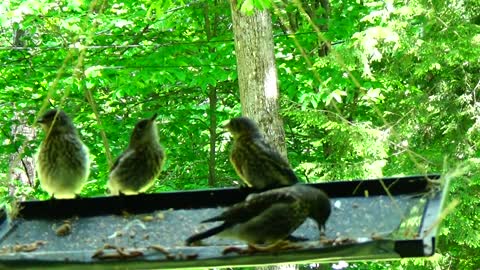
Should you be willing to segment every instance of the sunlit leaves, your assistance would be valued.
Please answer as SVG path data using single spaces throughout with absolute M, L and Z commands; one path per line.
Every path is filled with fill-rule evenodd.
M 263 10 L 272 6 L 271 2 L 273 2 L 270 0 L 241 0 L 237 2 L 240 7 L 241 12 L 242 12 L 248 15 L 253 13 L 256 10 Z
M 363 96 L 362 97 L 362 103 L 368 106 L 377 104 L 383 100 L 384 100 L 385 96 L 382 93 L 382 89 L 378 88 L 371 88 L 367 90 L 365 95 Z
M 324 100 L 326 105 L 328 106 L 332 101 L 333 100 L 334 100 L 338 103 L 342 103 L 342 96 L 347 96 L 347 94 L 345 91 L 339 90 L 338 89 L 331 92 L 331 93 L 327 95 L 326 99 Z
M 118 28 L 123 28 L 128 26 L 132 26 L 134 23 L 132 21 L 121 19 L 117 19 L 112 21 L 113 25 Z

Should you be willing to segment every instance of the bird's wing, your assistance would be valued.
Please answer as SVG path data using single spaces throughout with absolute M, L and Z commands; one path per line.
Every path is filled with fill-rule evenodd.
M 291 168 L 290 164 L 283 158 L 277 150 L 272 147 L 262 138 L 256 138 L 252 141 L 255 143 L 250 146 L 257 149 L 253 149 L 254 153 L 259 153 L 259 158 L 265 160 L 265 164 L 269 164 L 274 166 L 277 170 L 281 172 L 290 179 L 292 184 L 299 181 L 297 177 Z
M 114 162 L 114 163 L 110 169 L 110 173 L 111 172 L 117 167 L 121 160 L 124 155 L 124 153 L 123 153 L 119 156 L 118 156 Z
M 270 145 L 262 138 L 254 138 L 252 146 L 253 147 L 257 148 L 258 149 L 254 149 L 256 154 L 257 153 L 264 153 L 264 157 L 262 154 L 262 157 L 270 159 L 276 163 L 283 167 L 290 167 L 290 166 L 286 160 L 280 155 L 276 149 L 275 149 Z
M 218 216 L 206 220 L 202 222 L 223 221 L 227 223 L 240 223 L 255 217 L 259 215 L 266 210 L 271 206 L 276 203 L 293 203 L 299 199 L 284 188 L 276 189 L 257 194 L 251 195 L 244 201 L 236 204 L 231 207 Z
M 273 204 L 260 214 L 239 225 L 241 226 L 232 226 L 228 233 L 248 242 L 257 243 L 262 243 L 264 242 L 271 243 L 286 237 L 304 222 L 308 214 L 304 206 L 301 201 L 288 202 L 290 203 L 277 202 Z
M 120 154 L 120 157 L 119 155 L 110 169 L 110 172 L 112 172 L 120 163 L 124 159 L 131 154 L 132 150 L 128 149 L 126 150 Z
M 249 181 L 248 176 L 247 178 L 248 172 L 248 157 L 246 157 L 244 152 L 242 150 L 238 150 L 236 147 L 241 148 L 239 145 L 245 144 L 241 142 L 236 142 L 236 144 L 233 149 L 230 155 L 230 160 L 237 174 L 244 182 L 247 186 L 252 187 L 252 185 Z
M 239 175 L 242 179 L 244 175 L 245 175 L 242 168 L 241 164 L 243 164 L 244 163 L 241 157 L 237 155 L 238 154 L 234 151 L 233 150 L 230 156 L 230 159 L 231 163 L 233 166 L 238 175 Z

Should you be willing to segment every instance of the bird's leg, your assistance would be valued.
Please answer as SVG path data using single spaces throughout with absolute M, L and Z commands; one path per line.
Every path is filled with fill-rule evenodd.
M 286 240 L 280 240 L 272 244 L 265 246 L 261 246 L 263 245 L 249 243 L 247 248 L 245 249 L 235 246 L 230 246 L 224 249 L 222 253 L 225 255 L 230 253 L 247 254 L 253 254 L 261 252 L 273 252 L 282 250 L 297 249 L 301 248 L 301 246 L 292 244 L 290 241 Z
M 298 245 L 292 244 L 292 242 L 288 240 L 280 240 L 273 243 L 272 244 L 265 246 L 261 246 L 254 244 L 248 244 L 248 249 L 249 253 L 262 252 L 268 252 L 292 249 L 297 249 L 301 247 L 302 246 Z

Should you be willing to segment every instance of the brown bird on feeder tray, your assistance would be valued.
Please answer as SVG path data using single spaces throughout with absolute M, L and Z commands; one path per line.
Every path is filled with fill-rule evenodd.
M 36 155 L 36 168 L 42 188 L 48 192 L 53 198 L 73 198 L 80 192 L 88 177 L 90 164 L 88 149 L 79 138 L 77 131 L 72 121 L 63 111 L 54 109 L 48 111 L 40 117 L 37 121 L 42 127 L 46 134 L 45 138 L 42 142 Z
M 136 124 L 130 139 L 130 142 L 127 148 L 116 160 L 110 171 L 108 186 L 109 191 L 113 195 L 123 194 L 128 195 L 144 192 L 152 185 L 160 173 L 165 159 L 165 154 L 163 149 L 159 142 L 159 138 L 155 121 L 157 114 L 155 114 L 150 118 L 141 120 Z
M 260 193 L 249 195 L 245 201 L 235 204 L 216 217 L 210 218 L 201 223 L 209 222 L 222 221 L 223 223 L 206 231 L 193 235 L 186 240 L 187 245 L 215 235 L 242 240 L 250 244 L 274 244 L 289 238 L 291 233 L 297 229 L 308 217 L 313 219 L 317 224 L 321 234 L 325 229 L 325 224 L 331 212 L 331 205 L 328 197 L 322 190 L 302 184 L 297 184 L 288 187 L 284 187 L 270 190 Z
M 234 141 L 230 156 L 230 160 L 235 170 L 238 175 L 248 187 L 259 189 L 273 188 L 282 186 L 286 186 L 298 183 L 298 179 L 289 164 L 278 152 L 266 142 L 255 122 L 247 117 L 232 118 L 225 127 L 232 135 Z

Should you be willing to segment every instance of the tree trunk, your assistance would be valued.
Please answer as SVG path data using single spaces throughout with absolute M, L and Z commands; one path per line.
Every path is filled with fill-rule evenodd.
M 331 10 L 329 2 L 329 0 L 320 0 L 321 7 L 323 8 L 323 12 L 320 17 L 324 20 L 323 24 L 319 26 L 320 30 L 325 33 L 329 31 L 328 23 L 330 16 Z M 319 38 L 319 48 L 318 52 L 320 57 L 328 56 L 330 45 L 329 41 L 325 40 L 323 40 Z
M 32 141 L 36 138 L 37 134 L 36 130 L 25 121 L 26 116 L 18 113 L 17 107 L 15 103 L 11 103 L 14 112 L 12 120 L 14 124 L 10 125 L 10 130 L 6 129 L 2 130 L 4 137 L 8 139 L 15 147 L 15 152 L 9 154 L 9 169 L 6 182 L 2 181 L 1 184 L 8 187 L 9 195 L 16 197 L 19 201 L 23 201 L 25 198 L 25 194 L 17 193 L 19 186 L 13 183 L 17 180 L 25 186 L 31 187 L 35 187 L 35 174 L 36 176 L 34 158 L 31 156 L 26 156 L 24 152 L 27 147 L 26 143 L 21 144 L 20 141 L 24 140 L 28 141 Z M 30 111 L 27 113 L 35 113 Z M 20 124 L 15 124 L 17 122 Z
M 209 116 L 210 114 L 210 142 L 209 165 L 209 171 L 208 182 L 209 186 L 214 186 L 216 177 L 215 169 L 216 165 L 216 141 L 217 135 L 216 131 L 217 125 L 216 109 L 217 103 L 217 92 L 216 86 L 210 86 L 209 97 L 210 111 Z
M 232 0 L 231 5 L 234 35 L 235 39 L 235 50 L 237 61 L 237 68 L 242 109 L 242 114 L 251 118 L 256 121 L 265 135 L 267 141 L 279 150 L 279 151 L 286 159 L 285 133 L 283 127 L 283 123 L 279 115 L 277 76 L 274 55 L 274 48 L 271 17 L 267 10 L 257 11 L 250 15 L 242 14 L 238 7 L 237 0 Z
M 217 109 L 216 111 L 217 103 L 217 86 L 210 85 L 209 88 L 209 114 L 210 124 L 209 128 L 210 136 L 209 144 L 210 148 L 209 154 L 208 165 L 209 172 L 208 177 L 208 185 L 212 187 L 215 185 L 216 179 L 216 151 L 217 131 L 216 133 L 217 125 Z M 204 27 L 207 40 L 209 41 L 216 36 L 216 32 L 218 21 L 218 15 L 215 11 L 213 14 L 209 8 L 210 3 L 206 2 L 203 6 L 204 20 Z M 213 24 L 211 21 L 210 16 L 213 16 Z M 215 49 L 211 48 L 211 52 L 213 53 Z M 216 0 L 214 4 L 218 4 Z

